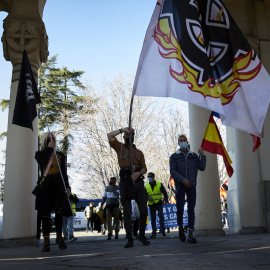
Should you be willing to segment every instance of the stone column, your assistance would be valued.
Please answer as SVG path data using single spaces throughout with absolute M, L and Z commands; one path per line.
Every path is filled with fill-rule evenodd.
M 224 235 L 222 223 L 219 185 L 220 185 L 219 177 L 218 173 L 217 156 L 211 153 L 205 152 L 207 160 L 206 166 L 206 170 L 202 172 L 198 171 L 197 186 L 197 198 L 195 210 L 195 235 L 201 236 L 212 235 Z M 190 138 L 191 151 L 198 153 L 198 150 L 201 145 L 211 112 L 208 110 L 204 109 L 192 104 L 189 104 L 189 116 Z
M 262 144 L 258 150 L 259 157 L 261 169 L 261 174 L 264 193 L 262 197 L 264 200 L 264 205 L 263 209 L 265 216 L 266 221 L 267 231 L 270 232 L 270 198 L 269 194 L 270 190 L 270 165 L 269 167 L 270 160 L 268 150 L 270 147 L 270 110 L 268 109 L 267 117 L 265 118 L 263 135 Z M 270 1 L 262 1 L 256 0 L 255 5 L 256 25 L 257 35 L 260 41 L 259 46 L 259 55 L 262 63 L 270 75 L 270 19 L 269 15 L 270 9 Z
M 257 150 L 254 154 L 252 151 L 253 145 L 253 141 L 251 135 L 242 131 L 234 129 L 234 137 L 235 159 L 235 171 L 237 179 L 237 183 L 239 203 L 240 225 L 241 229 L 240 229 L 239 233 L 260 233 L 264 232 L 265 228 L 265 222 L 263 214 L 263 204 L 262 197 L 263 193 L 261 180 L 261 175 L 258 152 Z
M 34 155 L 38 148 L 38 123 L 36 118 L 33 123 L 33 131 L 29 129 L 18 126 L 12 124 L 13 112 L 16 98 L 23 51 L 26 50 L 36 79 L 41 62 L 46 62 L 48 54 L 48 39 L 44 24 L 41 18 L 41 13 L 45 4 L 45 0 L 13 0 L 10 13 L 4 21 L 4 32 L 2 38 L 5 59 L 12 62 L 13 66 L 12 82 L 11 87 L 9 111 L 6 158 L 3 220 L 3 228 L 2 235 L 3 239 L 28 238 L 34 238 L 36 231 L 36 221 L 35 198 L 31 193 L 37 180 L 38 172 L 37 162 L 34 159 Z

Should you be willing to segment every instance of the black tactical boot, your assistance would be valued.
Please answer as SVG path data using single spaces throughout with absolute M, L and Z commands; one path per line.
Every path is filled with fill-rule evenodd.
M 191 230 L 189 230 L 188 241 L 190 243 L 197 243 L 197 241 L 193 236 L 193 231 Z
M 133 238 L 128 238 L 127 242 L 126 243 L 125 248 L 128 248 L 133 247 Z
M 144 236 L 146 235 L 141 236 L 143 235 L 139 235 L 138 239 L 141 243 L 142 241 L 143 246 L 144 244 L 145 246 L 150 244 L 150 240 L 149 242 L 146 237 Z
M 57 236 L 56 241 L 56 242 L 58 245 L 60 249 L 66 249 L 67 247 L 64 240 L 62 236 Z
M 50 252 L 50 241 L 49 237 L 45 237 L 44 239 L 44 243 L 43 247 L 42 252 Z
M 183 226 L 179 226 L 179 238 L 181 242 L 185 242 L 186 241 L 186 237 L 184 231 Z

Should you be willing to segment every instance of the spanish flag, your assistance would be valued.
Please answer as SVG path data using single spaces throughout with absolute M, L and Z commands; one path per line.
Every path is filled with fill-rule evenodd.
M 223 156 L 223 158 L 228 175 L 231 177 L 233 173 L 233 169 L 231 166 L 232 161 L 231 160 L 224 146 L 223 142 L 216 124 L 214 120 L 213 115 L 217 116 L 218 118 L 218 114 L 212 112 L 209 119 L 208 125 L 205 132 L 204 138 L 202 142 L 202 147 L 204 150 L 214 154 L 218 154 Z

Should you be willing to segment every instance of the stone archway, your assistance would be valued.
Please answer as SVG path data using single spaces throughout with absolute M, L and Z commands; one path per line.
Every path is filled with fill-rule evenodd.
M 4 21 L 4 33 L 2 39 L 5 59 L 12 62 L 13 67 L 12 78 L 7 147 L 5 193 L 3 239 L 24 238 L 33 237 L 35 233 L 35 221 L 34 198 L 30 193 L 36 181 L 37 171 L 37 165 L 31 161 L 37 148 L 37 121 L 34 122 L 35 132 L 29 130 L 19 129 L 11 123 L 23 50 L 27 49 L 32 68 L 36 78 L 38 69 L 42 62 L 47 62 L 48 50 L 48 40 L 45 27 L 42 21 L 43 10 L 47 0 L 0 0 L 0 10 L 10 13 Z M 253 155 L 250 151 L 246 153 L 245 149 L 249 134 L 234 133 L 229 140 L 229 150 L 237 169 L 234 178 L 230 179 L 228 197 L 234 203 L 229 204 L 229 215 L 234 232 L 255 232 L 262 228 L 270 229 L 270 199 L 268 195 L 270 191 L 270 171 L 268 150 L 270 146 L 270 112 L 265 120 L 264 137 L 260 150 Z M 270 0 L 244 0 L 238 1 L 224 0 L 227 7 L 252 46 L 261 59 L 266 68 L 270 73 Z M 215 223 L 214 227 L 209 226 L 198 228 L 204 230 L 221 230 L 217 220 L 220 216 L 214 216 Z M 197 205 L 211 207 L 203 195 Z M 252 185 L 252 192 L 247 188 L 242 188 L 247 182 Z M 199 112 L 193 111 L 194 116 L 198 115 L 198 119 L 205 120 Z M 195 126 L 193 132 L 201 135 L 201 130 Z M 250 174 L 245 169 L 245 164 L 249 164 L 248 169 L 255 173 Z M 251 200 L 256 200 L 256 204 L 247 204 Z M 215 195 L 208 200 L 216 201 Z M 214 213 L 220 214 L 213 208 Z M 195 136 L 192 140 L 198 140 Z M 202 190 L 205 194 L 208 190 Z M 259 211 L 259 215 L 253 215 Z

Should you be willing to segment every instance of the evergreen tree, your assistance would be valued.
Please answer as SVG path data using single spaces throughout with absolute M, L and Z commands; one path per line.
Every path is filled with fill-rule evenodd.
M 83 107 L 84 100 L 82 95 L 78 94 L 86 88 L 81 81 L 81 76 L 85 73 L 82 71 L 69 71 L 66 67 L 58 68 L 57 65 L 57 55 L 55 55 L 40 67 L 38 72 L 38 88 L 42 102 L 39 106 L 39 134 L 48 131 L 48 127 L 53 129 L 61 137 L 60 148 L 64 153 L 66 155 L 69 149 L 72 137 L 70 129 L 71 129 L 72 125 L 76 123 L 76 115 Z M 9 100 L 0 100 L 0 106 L 3 111 L 9 107 Z M 0 133 L 0 139 L 6 137 L 7 132 Z
M 75 115 L 83 107 L 83 97 L 77 93 L 85 88 L 80 79 L 84 72 L 82 71 L 70 71 L 65 67 L 61 68 L 56 68 L 57 56 L 53 56 L 46 64 L 43 64 L 39 70 L 39 90 L 42 102 L 39 116 L 39 130 L 46 132 L 47 127 L 52 127 L 61 138 L 60 144 L 62 152 L 66 155 L 68 151 L 72 137 L 70 130 L 75 121 Z

